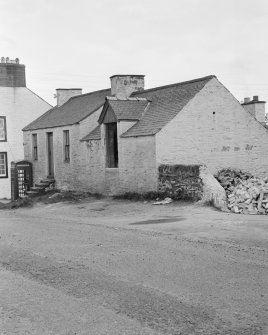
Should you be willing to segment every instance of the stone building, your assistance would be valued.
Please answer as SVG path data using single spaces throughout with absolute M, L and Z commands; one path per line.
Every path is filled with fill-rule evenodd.
M 2 57 L 0 65 L 0 198 L 11 198 L 10 166 L 10 162 L 24 159 L 23 138 L 22 128 L 37 117 L 41 115 L 46 111 L 51 108 L 51 105 L 46 102 L 33 92 L 26 87 L 25 69 L 25 65 L 19 63 L 19 59 L 13 60 Z
M 31 124 L 24 128 L 25 158 L 33 162 L 35 182 L 45 176 L 49 175 L 55 178 L 57 187 L 61 189 L 77 189 L 108 194 L 118 194 L 128 192 L 144 192 L 162 190 L 171 187 L 170 176 L 178 166 L 191 166 L 193 172 L 199 165 L 206 165 L 212 174 L 223 168 L 239 168 L 260 176 L 268 176 L 268 130 L 262 125 L 264 114 L 264 102 L 257 101 L 256 97 L 251 101 L 246 101 L 242 106 L 215 76 L 211 76 L 151 89 L 144 89 L 144 75 L 116 75 L 111 77 L 111 89 L 73 96 L 63 104 L 53 108 Z M 38 157 L 33 157 L 33 144 L 36 137 L 38 144 Z M 65 100 L 69 96 L 65 91 Z M 57 91 L 60 99 L 61 91 Z M 72 90 L 71 95 L 76 93 Z

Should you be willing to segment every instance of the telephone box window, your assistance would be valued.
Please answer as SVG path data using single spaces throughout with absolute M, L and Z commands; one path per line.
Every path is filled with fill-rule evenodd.
M 0 178 L 7 178 L 8 176 L 7 158 L 7 153 L 5 152 L 0 152 Z
M 4 116 L 0 116 L 0 141 L 7 141 L 6 123 L 6 117 Z

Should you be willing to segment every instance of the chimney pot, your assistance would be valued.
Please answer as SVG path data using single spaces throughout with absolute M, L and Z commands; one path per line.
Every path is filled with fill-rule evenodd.
M 258 101 L 258 99 L 259 101 L 258 96 L 253 96 L 253 101 Z
M 244 103 L 246 103 L 250 102 L 250 98 L 249 97 L 245 97 L 244 99 Z

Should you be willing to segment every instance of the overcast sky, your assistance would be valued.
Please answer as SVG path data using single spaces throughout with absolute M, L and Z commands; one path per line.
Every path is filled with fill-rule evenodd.
M 170 84 L 213 74 L 240 100 L 247 96 L 259 95 L 260 99 L 268 101 L 268 0 L 107 0 L 0 0 L 1 19 L 0 24 L 0 55 L 14 59 L 18 57 L 26 67 L 27 86 L 53 105 L 56 103 L 53 97 L 56 88 L 82 87 L 84 93 L 91 91 L 110 87 L 109 77 L 114 74 L 144 74 L 146 88 Z

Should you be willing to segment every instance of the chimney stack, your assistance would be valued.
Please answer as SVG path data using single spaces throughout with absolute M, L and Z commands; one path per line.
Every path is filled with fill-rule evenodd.
M 111 95 L 116 97 L 120 99 L 125 99 L 129 97 L 133 92 L 140 91 L 144 90 L 144 75 L 114 75 L 110 77 L 111 83 Z
M 256 94 L 251 101 L 250 98 L 244 98 L 244 103 L 243 101 L 242 106 L 256 118 L 259 122 L 264 123 L 266 122 L 265 117 L 265 101 L 259 101 L 259 98 Z
M 60 106 L 66 102 L 72 97 L 77 96 L 82 94 L 82 89 L 80 88 L 71 88 L 69 89 L 59 88 L 55 90 L 57 92 L 55 96 L 53 97 L 57 98 L 57 106 Z
M 8 57 L 1 57 L 0 70 L 0 86 L 3 87 L 26 87 L 25 66 L 26 65 L 20 64 L 19 63 L 19 59 L 12 60 Z

